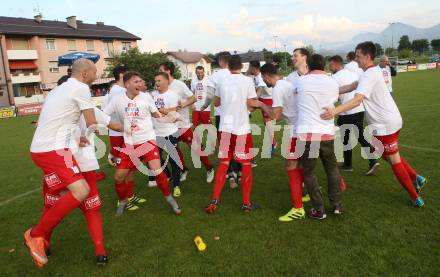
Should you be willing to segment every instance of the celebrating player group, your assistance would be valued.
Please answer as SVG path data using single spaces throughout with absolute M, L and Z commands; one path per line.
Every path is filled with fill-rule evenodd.
M 183 215 L 183 208 L 175 200 L 186 195 L 184 183 L 189 173 L 181 148 L 185 144 L 189 147 L 192 161 L 203 164 L 207 184 L 214 182 L 212 195 L 203 211 L 209 214 L 221 211 L 220 195 L 227 179 L 232 189 L 242 184 L 241 212 L 255 212 L 260 206 L 251 200 L 256 152 L 254 148 L 250 116 L 256 109 L 262 112 L 269 145 L 267 163 L 276 158 L 273 153 L 279 144 L 285 162 L 285 172 L 288 177 L 292 208 L 278 219 L 282 222 L 301 220 L 307 216 L 323 221 L 329 212 L 335 216 L 343 216 L 342 192 L 347 188 L 340 172 L 353 170 L 350 137 L 354 136 L 361 145 L 368 162 L 367 176 L 374 174 L 381 158 L 389 164 L 398 181 L 409 195 L 412 205 L 422 208 L 424 201 L 418 194 L 427 181 L 412 168 L 399 151 L 398 140 L 403 123 L 399 110 L 391 94 L 390 84 L 391 77 L 384 78 L 384 69 L 374 64 L 376 49 L 372 42 L 364 42 L 348 55 L 350 62 L 344 66 L 342 57 L 334 56 L 329 59 L 330 74 L 325 71 L 327 59 L 318 54 L 310 55 L 306 48 L 294 49 L 292 59 L 295 70 L 285 78 L 279 73 L 276 64 L 253 61 L 245 74 L 240 56 L 221 51 L 218 58 L 221 69 L 206 77 L 203 66 L 196 67 L 196 76 L 189 87 L 183 82 L 173 78 L 175 66 L 172 62 L 161 63 L 154 78 L 155 90 L 148 91 L 142 76 L 123 65 L 116 66 L 113 71 L 115 81 L 99 110 L 92 101 L 89 87 L 96 78 L 96 67 L 92 61 L 80 58 L 73 64 L 70 78 L 52 90 L 45 100 L 30 149 L 32 161 L 43 171 L 43 212 L 37 223 L 25 232 L 24 241 L 36 266 L 45 267 L 51 252 L 51 234 L 56 227 L 73 209 L 80 208 L 86 219 L 87 227 L 95 248 L 96 263 L 101 266 L 109 261 L 104 245 L 102 220 L 99 210 L 102 205 L 97 186 L 99 163 L 95 152 L 94 137 L 106 127 L 109 131 L 109 163 L 115 167 L 114 186 L 118 201 L 114 205 L 116 217 L 139 209 L 146 200 L 135 194 L 135 173 L 142 172 L 146 185 L 160 189 L 171 214 Z M 322 161 L 326 179 L 330 206 L 326 209 L 316 171 L 318 158 Z M 340 132 L 344 151 L 344 164 L 338 165 L 335 154 L 336 132 Z M 285 138 L 277 142 L 274 134 L 277 122 L 283 122 Z M 364 138 L 364 115 L 366 115 L 371 142 Z M 217 169 L 210 163 L 217 148 Z M 311 209 L 306 213 L 302 202 L 311 201 Z M 211 105 L 215 110 L 215 126 L 211 122 Z M 207 129 L 207 137 L 202 136 Z

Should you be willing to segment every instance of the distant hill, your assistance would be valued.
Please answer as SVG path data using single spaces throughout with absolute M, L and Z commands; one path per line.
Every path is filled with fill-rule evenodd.
M 385 48 L 390 47 L 393 40 L 394 47 L 397 48 L 400 37 L 404 35 L 408 35 L 410 40 L 419 39 L 427 39 L 430 41 L 433 39 L 440 38 L 440 24 L 434 26 L 429 28 L 419 28 L 410 25 L 398 22 L 392 25 L 390 25 L 380 33 L 371 33 L 373 32 L 363 33 L 359 34 L 353 37 L 351 41 L 346 42 L 337 44 L 329 45 L 325 48 L 327 49 L 322 52 L 335 53 L 344 53 L 348 51 L 353 50 L 358 43 L 365 41 L 371 41 L 379 43 Z

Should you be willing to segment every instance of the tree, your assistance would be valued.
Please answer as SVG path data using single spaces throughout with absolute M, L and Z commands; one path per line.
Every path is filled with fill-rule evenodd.
M 388 56 L 394 56 L 395 54 L 396 49 L 389 47 L 385 49 L 385 54 Z
M 268 50 L 265 48 L 262 49 L 262 50 L 264 57 L 265 60 L 268 61 L 272 61 L 273 59 L 273 52 Z
M 315 52 L 315 51 L 312 45 L 308 45 L 304 47 L 309 51 L 310 56 L 314 54 Z
M 431 41 L 431 46 L 434 51 L 439 52 L 440 52 L 440 39 L 434 39 L 432 40 Z
M 273 54 L 273 62 L 283 66 L 284 67 L 292 66 L 291 54 L 290 54 L 287 52 L 278 52 Z
M 124 53 L 122 53 L 119 55 L 115 55 L 112 61 L 106 69 L 107 72 L 111 73 L 114 67 L 119 64 L 123 64 L 127 66 L 130 70 L 139 72 L 142 76 L 146 83 L 149 89 L 154 88 L 154 75 L 158 70 L 160 64 L 164 62 L 169 61 L 166 54 L 161 52 L 155 53 L 144 53 L 140 52 L 138 48 L 133 48 Z M 174 77 L 178 79 L 181 76 L 180 71 L 177 66 L 174 75 Z
M 429 49 L 429 41 L 426 39 L 418 39 L 413 41 L 411 47 L 412 45 L 411 49 L 415 52 L 418 52 L 420 55 Z
M 382 47 L 379 43 L 375 43 L 376 49 L 376 57 L 382 56 L 384 53 L 384 51 Z
M 401 37 L 399 41 L 398 50 L 411 49 L 411 43 L 408 36 L 406 35 L 405 35 Z
M 399 53 L 399 58 L 404 58 L 406 59 L 410 57 L 411 55 L 411 50 L 407 49 L 402 49 L 404 50 L 400 50 Z

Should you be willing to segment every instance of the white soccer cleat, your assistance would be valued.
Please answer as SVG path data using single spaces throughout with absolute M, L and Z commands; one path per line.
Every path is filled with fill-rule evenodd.
M 211 183 L 214 179 L 215 175 L 215 171 L 213 167 L 211 170 L 207 171 L 207 183 Z

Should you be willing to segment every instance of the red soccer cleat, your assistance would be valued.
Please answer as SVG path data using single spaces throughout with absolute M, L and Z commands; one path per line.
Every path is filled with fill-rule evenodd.
M 24 239 L 26 247 L 29 249 L 32 258 L 33 258 L 34 262 L 39 268 L 43 268 L 48 261 L 45 251 L 45 247 L 46 243 L 45 239 L 41 237 L 35 237 L 35 238 L 30 235 L 31 229 L 30 227 L 24 234 Z

